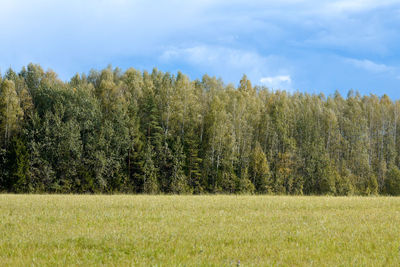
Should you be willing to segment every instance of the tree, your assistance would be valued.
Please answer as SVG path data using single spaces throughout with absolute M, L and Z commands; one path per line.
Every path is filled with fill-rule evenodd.
M 270 178 L 271 178 L 270 171 L 266 156 L 262 150 L 261 145 L 257 142 L 255 147 L 251 156 L 250 165 L 250 172 L 249 170 L 251 182 L 254 184 L 255 188 L 258 193 L 268 193 L 272 192 L 272 184 Z M 249 182 L 244 182 L 247 183 Z
M 18 73 L 10 68 L 0 79 L 0 190 L 12 192 L 49 192 L 80 193 L 89 192 L 182 193 L 251 193 L 360 195 L 395 194 L 400 158 L 399 101 L 393 101 L 387 96 L 361 96 L 358 92 L 350 91 L 346 98 L 337 92 L 330 96 L 297 92 L 272 91 L 265 87 L 253 86 L 245 74 L 238 85 L 226 84 L 220 79 L 204 75 L 201 80 L 192 80 L 182 73 L 172 74 L 153 69 L 151 73 L 130 68 L 124 72 L 120 69 L 109 66 L 102 70 L 92 70 L 87 74 L 77 74 L 68 82 L 61 81 L 53 70 L 44 71 L 39 65 L 30 64 Z
M 390 195 L 394 195 L 395 196 L 400 195 L 400 170 L 396 167 L 394 167 L 390 169 L 387 175 L 385 182 L 385 192 Z
M 44 72 L 42 68 L 38 65 L 35 65 L 31 63 L 27 66 L 27 70 L 26 71 L 24 67 L 22 71 L 21 70 L 21 74 L 24 78 L 27 85 L 28 89 L 31 94 L 35 94 L 35 93 L 39 88 L 41 81 L 42 80 L 44 76 Z
M 5 182 L 5 186 L 8 191 L 19 193 L 30 192 L 31 188 L 29 170 L 30 163 L 29 160 L 29 155 L 25 144 L 22 138 L 15 136 L 12 140 L 8 151 L 7 162 L 8 172 L 7 178 Z
M 159 192 L 159 188 L 157 178 L 157 168 L 155 167 L 153 159 L 154 155 L 151 144 L 148 142 L 144 159 L 143 172 L 143 192 L 147 194 L 154 194 Z
M 183 170 L 184 160 L 185 156 L 183 152 L 183 145 L 182 145 L 179 137 L 178 136 L 177 140 L 174 145 L 173 154 L 173 159 L 171 181 L 171 192 L 179 194 L 186 193 L 190 192 L 188 184 L 186 175 L 185 175 Z
M 22 108 L 21 110 L 19 99 L 15 89 L 15 83 L 9 80 L 5 80 L 1 83 L 0 100 L 0 121 L 2 136 L 3 144 L 6 148 L 8 144 L 13 133 L 19 128 L 23 113 Z
M 345 195 L 343 196 L 352 195 L 354 192 L 354 187 L 353 187 L 351 174 L 347 173 L 345 174 L 339 174 L 337 177 L 335 186 L 337 195 Z
M 202 177 L 202 172 L 201 168 L 203 160 L 201 157 L 200 152 L 201 147 L 199 135 L 198 137 L 192 128 L 186 132 L 185 141 L 184 148 L 185 146 L 185 154 L 186 164 L 184 165 L 186 170 L 188 182 L 194 193 L 198 194 L 204 192 Z

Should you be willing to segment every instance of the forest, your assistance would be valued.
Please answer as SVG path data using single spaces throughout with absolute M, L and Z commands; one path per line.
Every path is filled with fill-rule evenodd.
M 100 71 L 92 70 L 87 74 L 76 74 L 67 82 L 60 80 L 53 70 L 44 71 L 40 65 L 30 64 L 19 72 L 9 69 L 0 76 L 0 192 L 29 193 L 132 193 L 155 194 L 231 194 L 346 195 L 400 195 L 400 100 L 392 100 L 387 96 L 364 96 L 351 90 L 345 98 L 337 92 L 332 95 L 314 94 L 269 89 L 262 86 L 253 86 L 245 74 L 237 86 L 225 83 L 220 79 L 204 75 L 201 80 L 190 80 L 188 76 L 181 73 L 173 74 L 153 69 L 151 73 L 130 68 L 125 71 L 110 66 Z

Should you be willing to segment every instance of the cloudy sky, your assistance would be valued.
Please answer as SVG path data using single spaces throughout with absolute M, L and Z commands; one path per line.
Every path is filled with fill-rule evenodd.
M 150 70 L 154 67 L 164 71 L 175 72 L 179 70 L 189 75 L 192 79 L 199 78 L 205 73 L 222 78 L 227 83 L 237 84 L 244 73 L 256 84 L 276 89 L 331 94 L 336 90 L 345 95 L 351 88 L 365 94 L 387 95 L 400 99 L 400 0 L 350 0 L 346 1 L 302 0 L 200 0 L 186 1 L 177 0 L 155 1 L 122 0 L 0 0 L 0 68 L 2 72 L 11 67 L 17 70 L 31 62 L 40 64 L 46 69 L 50 68 L 59 73 L 61 79 L 67 80 L 76 72 L 87 72 L 93 68 L 99 69 L 111 64 L 125 69 L 131 67 Z

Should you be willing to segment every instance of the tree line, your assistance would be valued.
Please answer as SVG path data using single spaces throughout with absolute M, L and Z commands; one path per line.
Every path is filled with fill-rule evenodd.
M 338 92 L 329 96 L 296 92 L 272 91 L 265 87 L 255 86 L 244 75 L 237 87 L 231 84 L 226 85 L 222 80 L 204 75 L 201 80 L 191 80 L 179 71 L 176 75 L 154 69 L 151 73 L 130 68 L 124 72 L 111 66 L 100 71 L 92 70 L 87 74 L 76 74 L 67 82 L 62 82 L 52 70 L 45 71 L 38 65 L 30 64 L 18 73 L 9 68 L 0 78 L 0 192 L 95 193 L 172 193 L 183 194 L 222 193 L 367 195 L 376 194 L 400 195 L 400 130 L 399 124 L 400 101 L 393 101 L 387 96 L 363 96 L 351 90 L 345 99 Z

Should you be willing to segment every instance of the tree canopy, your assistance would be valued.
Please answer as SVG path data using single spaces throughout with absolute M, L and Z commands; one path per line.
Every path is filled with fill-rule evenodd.
M 67 82 L 62 82 L 52 70 L 45 71 L 38 65 L 30 64 L 18 73 L 10 68 L 0 79 L 0 191 L 7 192 L 91 193 L 195 193 L 320 194 L 342 195 L 399 194 L 400 141 L 399 118 L 400 102 L 392 100 L 387 96 L 363 96 L 351 90 L 345 99 L 339 93 L 329 96 L 296 92 L 292 93 L 253 85 L 244 74 L 237 87 L 205 74 L 202 79 L 191 80 L 183 73 L 171 74 L 154 69 L 151 73 L 131 68 L 125 71 L 110 66 L 100 71 L 93 70 L 86 74 L 77 74 Z

